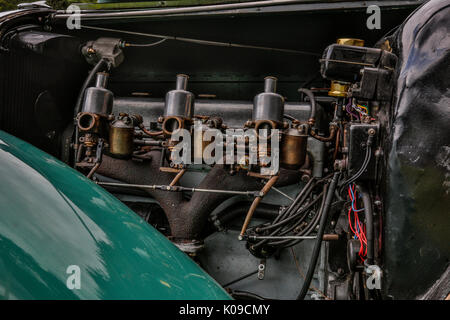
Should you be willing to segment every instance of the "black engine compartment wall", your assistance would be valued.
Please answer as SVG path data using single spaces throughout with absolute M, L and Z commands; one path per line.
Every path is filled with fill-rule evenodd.
M 54 155 L 59 157 L 61 133 L 72 120 L 74 102 L 82 82 L 87 74 L 87 65 L 80 54 L 80 40 L 74 37 L 41 31 L 39 28 L 34 27 L 27 30 L 15 33 L 8 42 L 8 51 L 0 51 L 0 129 L 21 138 Z
M 134 32 L 147 32 L 202 39 L 308 51 L 318 54 L 314 56 L 282 53 L 249 49 L 208 46 L 168 40 L 159 46 L 147 48 L 128 48 L 125 52 L 125 63 L 113 71 L 109 88 L 118 96 L 127 97 L 137 92 L 149 94 L 150 98 L 163 98 L 166 92 L 173 89 L 176 73 L 190 74 L 190 90 L 196 94 L 214 94 L 217 99 L 252 101 L 253 97 L 262 90 L 262 79 L 269 74 L 279 77 L 279 91 L 290 102 L 299 102 L 298 88 L 304 85 L 323 86 L 319 73 L 319 59 L 325 47 L 340 37 L 357 37 L 365 39 L 368 46 L 372 45 L 383 35 L 396 26 L 412 11 L 412 6 L 399 7 L 382 8 L 383 23 L 381 29 L 368 30 L 365 26 L 366 15 L 365 8 L 346 10 L 340 9 L 302 12 L 264 13 L 248 16 L 236 15 L 213 17 L 160 18 L 153 20 L 140 19 L 131 21 L 101 21 L 88 24 L 108 28 L 130 30 Z M 87 41 L 107 36 L 121 38 L 137 43 L 149 43 L 156 39 L 87 29 L 68 30 L 65 23 L 53 24 L 51 31 L 43 31 L 38 27 L 12 38 L 13 45 L 8 52 L 0 52 L 0 129 L 25 140 L 54 155 L 59 156 L 61 132 L 71 123 L 76 97 L 89 67 L 80 54 L 79 45 Z M 43 108 L 36 108 L 37 98 L 44 93 Z M 33 34 L 57 34 L 52 37 L 36 38 Z
M 391 129 L 391 147 L 388 153 L 386 192 L 387 205 L 385 226 L 385 292 L 397 299 L 410 299 L 419 297 L 430 287 L 448 267 L 450 248 L 450 226 L 449 221 L 450 205 L 450 5 L 447 1 L 431 1 L 422 7 L 408 19 L 391 39 L 395 43 L 393 47 L 401 61 L 395 103 L 392 110 L 392 123 L 386 125 Z
M 127 96 L 135 92 L 148 94 L 152 98 L 163 98 L 166 92 L 173 89 L 176 74 L 183 73 L 190 76 L 189 90 L 197 95 L 202 94 L 215 95 L 217 99 L 252 101 L 254 96 L 262 91 L 264 77 L 270 75 L 278 78 L 278 91 L 291 103 L 299 100 L 298 88 L 304 86 L 324 86 L 319 71 L 320 65 L 319 61 L 325 48 L 339 38 L 348 37 L 364 39 L 367 46 L 372 46 L 384 35 L 397 26 L 411 13 L 413 7 L 401 7 L 400 5 L 394 8 L 382 7 L 381 12 L 382 21 L 381 29 L 367 29 L 366 20 L 369 16 L 366 12 L 366 5 L 358 9 L 343 9 L 273 13 L 264 13 L 249 15 L 242 15 L 187 17 L 144 18 L 125 21 L 120 19 L 108 21 L 86 21 L 84 25 L 102 28 L 214 41 L 304 51 L 315 54 L 310 55 L 255 49 L 205 45 L 173 40 L 168 40 L 158 45 L 146 48 L 129 47 L 125 51 L 126 61 L 115 70 L 111 76 L 110 88 L 116 96 Z M 121 38 L 129 42 L 138 44 L 153 43 L 160 39 L 129 34 L 103 31 L 102 36 Z M 98 30 L 83 29 L 69 32 L 85 41 L 95 39 L 101 34 Z M 64 25 L 55 25 L 55 32 L 68 32 Z

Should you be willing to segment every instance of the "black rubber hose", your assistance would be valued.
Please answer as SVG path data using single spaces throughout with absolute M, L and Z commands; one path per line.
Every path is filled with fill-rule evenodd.
M 363 201 L 365 217 L 366 227 L 367 249 L 367 263 L 371 266 L 374 262 L 374 227 L 373 218 L 372 203 L 370 195 L 367 189 L 363 185 L 359 184 L 357 188 L 361 196 Z
M 308 195 L 312 189 L 309 189 L 312 184 L 315 180 L 315 178 L 311 178 L 308 182 L 303 188 L 290 205 L 290 206 L 275 219 L 273 223 L 275 223 L 284 218 L 290 215 L 291 212 L 299 202 L 302 198 L 304 195 Z
M 255 248 L 259 247 L 268 242 L 269 242 L 269 239 L 266 239 L 262 240 L 251 246 L 254 248 Z M 279 226 L 269 234 L 269 236 L 273 236 L 278 234 L 284 227 L 285 226 Z M 292 215 L 292 212 L 287 215 L 286 214 L 286 212 L 282 212 L 277 218 L 278 218 L 283 215 L 283 219 L 284 219 L 285 216 L 288 217 Z M 275 219 L 272 223 L 276 223 L 282 220 Z M 292 209 L 292 207 L 291 205 L 288 209 L 288 210 Z M 307 192 L 311 192 L 312 190 L 312 186 L 311 189 Z M 302 202 L 307 199 L 305 197 L 302 201 Z M 296 205 L 301 205 L 301 203 L 300 203 Z M 302 193 L 305 189 L 305 188 L 302 191 Z M 307 195 L 306 193 L 305 196 Z
M 316 227 L 320 219 L 323 212 L 323 209 L 325 205 L 326 197 L 322 196 L 322 201 L 320 207 L 318 211 L 314 216 L 307 227 L 301 231 L 294 235 L 301 236 L 308 236 Z M 269 246 L 270 245 L 276 246 L 280 248 L 284 248 L 289 247 L 303 241 L 301 238 L 296 240 L 289 240 L 273 241 L 269 242 Z M 282 236 L 287 235 L 291 231 L 297 227 L 294 225 L 287 230 L 280 232 L 279 235 Z M 324 188 L 322 194 L 326 194 L 328 186 L 326 183 L 323 188 Z M 300 225 L 302 221 L 306 218 L 305 214 L 297 223 L 297 225 Z
M 249 202 L 239 202 L 226 208 L 222 211 L 217 213 L 216 218 L 222 226 L 226 225 L 236 218 L 247 213 L 250 206 Z M 255 211 L 255 217 L 259 217 L 272 220 L 276 218 L 279 214 L 279 207 L 271 205 L 265 204 L 264 203 L 259 205 Z
M 368 164 L 370 163 L 371 157 L 371 148 L 367 146 L 365 158 L 360 168 L 354 175 L 350 177 L 346 180 L 342 182 L 341 182 L 340 186 L 345 186 L 357 180 L 364 172 L 367 168 Z
M 232 296 L 236 298 L 242 298 L 242 300 L 267 300 L 267 299 L 256 294 L 250 292 L 238 290 L 233 290 L 231 293 Z
M 265 230 L 270 230 L 277 227 L 282 226 L 298 217 L 303 213 L 307 212 L 322 196 L 322 194 L 321 194 L 313 200 L 309 203 L 308 203 L 306 207 L 298 211 L 293 215 L 290 216 L 283 220 L 273 224 L 263 227 L 258 228 L 258 232 L 267 231 Z M 294 228 L 301 222 L 297 221 L 296 220 L 295 226 Z
M 301 88 L 297 90 L 299 93 L 303 93 L 307 95 L 310 100 L 311 107 L 311 111 L 309 119 L 310 122 L 312 119 L 313 123 L 314 123 L 316 119 L 316 102 L 315 97 L 312 91 L 308 89 L 304 88 Z
M 333 175 L 331 174 L 324 178 L 323 178 L 316 183 L 308 192 L 308 193 L 305 193 L 305 196 L 307 196 L 312 189 L 324 181 L 328 179 Z M 270 241 L 268 240 L 270 239 L 265 239 L 260 241 L 253 245 L 253 248 L 256 248 L 265 244 Z M 278 234 L 285 227 L 281 226 L 275 230 L 270 233 L 269 236 L 274 236 Z M 277 218 L 280 217 L 283 215 L 283 220 L 285 217 L 285 212 L 281 213 L 274 221 L 273 223 L 277 223 L 280 219 Z M 306 190 L 307 186 L 306 186 L 302 189 L 302 193 Z M 298 210 L 300 206 L 297 204 L 298 207 L 295 209 L 294 213 Z M 287 216 L 291 216 L 293 214 L 292 212 Z M 288 209 L 288 210 L 292 208 L 292 204 Z M 306 198 L 305 197 L 302 201 L 306 200 Z M 300 198 L 300 195 L 296 197 Z M 322 196 L 325 197 L 325 196 L 326 195 Z
M 340 188 L 338 192 L 340 196 L 341 193 L 342 194 L 343 189 L 349 184 L 355 181 L 363 174 L 371 160 L 372 151 L 371 147 L 373 140 L 373 136 L 369 135 L 366 145 L 366 152 L 364 161 L 360 168 L 354 175 L 350 177 L 346 180 L 341 182 L 339 185 Z
M 319 210 L 319 214 L 316 214 L 313 218 L 313 220 L 308 227 L 297 234 L 299 236 L 309 236 L 314 229 L 316 228 L 317 224 L 321 217 L 321 214 L 323 214 L 323 209 L 325 205 L 326 200 L 324 196 L 322 200 L 321 206 Z M 279 249 L 288 248 L 294 246 L 303 241 L 302 239 L 297 239 L 299 240 L 292 240 L 278 244 Z M 325 184 L 323 193 L 327 193 L 327 184 L 326 186 Z
M 258 273 L 259 271 L 260 270 L 256 270 L 252 272 L 242 276 L 237 279 L 234 280 L 227 283 L 221 286 L 225 288 L 230 286 L 231 285 L 243 280 L 253 275 Z
M 341 173 L 339 172 L 335 172 L 331 181 L 330 186 L 327 192 L 324 206 L 321 218 L 320 220 L 319 229 L 308 270 L 306 275 L 304 281 L 302 288 L 298 296 L 297 295 L 297 300 L 303 300 L 307 293 L 314 274 L 315 269 L 320 251 L 322 242 L 323 236 L 325 229 L 328 216 L 328 212 L 331 206 L 332 201 L 334 197 L 334 193 Z

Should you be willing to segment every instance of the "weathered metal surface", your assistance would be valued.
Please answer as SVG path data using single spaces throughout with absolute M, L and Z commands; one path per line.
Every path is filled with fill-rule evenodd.
M 153 8 L 171 7 L 188 6 L 193 6 L 214 4 L 227 3 L 231 3 L 242 2 L 242 0 L 179 0 L 157 1 L 150 1 L 120 0 L 98 0 L 97 3 L 78 3 L 79 7 L 83 10 L 95 10 L 99 9 L 106 10 L 132 9 Z
M 291 169 L 297 169 L 301 167 L 305 162 L 306 157 L 307 153 L 307 136 L 299 133 L 297 129 L 291 128 L 283 132 L 280 153 L 280 162 L 283 167 Z
M 81 15 L 82 19 L 89 20 L 101 20 L 106 18 L 113 19 L 124 19 L 147 18 L 154 16 L 177 16 L 179 17 L 193 15 L 201 16 L 210 15 L 228 15 L 272 13 L 301 11 L 308 12 L 312 11 L 333 10 L 339 11 L 344 10 L 366 9 L 369 4 L 365 1 L 330 1 L 322 2 L 318 1 L 296 0 L 274 0 L 270 1 L 240 1 L 239 3 L 226 1 L 216 4 L 209 3 L 204 5 L 191 6 L 193 3 L 184 4 L 180 3 L 171 8 L 156 8 L 150 3 L 148 9 L 136 10 L 137 5 L 121 8 L 100 14 L 88 10 Z M 400 1 L 389 1 L 375 2 L 378 6 L 387 8 L 412 7 L 419 5 L 423 2 L 422 0 Z M 53 17 L 56 19 L 66 19 L 69 15 L 65 12 L 60 12 Z M 101 5 L 97 5 L 96 9 L 100 9 Z
M 326 11 L 304 12 L 294 12 L 286 8 L 284 13 L 275 14 L 235 15 L 224 17 L 217 17 L 210 13 L 207 19 L 195 17 L 174 20 L 166 17 L 151 21 L 145 19 L 104 21 L 98 21 L 94 26 L 134 32 L 136 34 L 118 33 L 86 29 L 69 31 L 71 35 L 75 35 L 87 41 L 103 36 L 121 37 L 128 42 L 142 44 L 155 42 L 156 38 L 137 34 L 156 34 L 179 38 L 187 38 L 255 46 L 313 52 L 318 56 L 270 50 L 259 50 L 250 48 L 206 45 L 169 40 L 158 45 L 146 48 L 128 48 L 124 50 L 127 62 L 115 70 L 112 76 L 110 89 L 119 97 L 128 96 L 132 93 L 147 93 L 153 98 L 163 97 L 173 86 L 173 77 L 178 73 L 182 72 L 190 76 L 189 90 L 198 96 L 202 94 L 215 95 L 218 99 L 241 100 L 250 100 L 261 91 L 261 80 L 269 74 L 278 77 L 278 92 L 285 97 L 287 102 L 300 101 L 297 89 L 317 75 L 320 56 L 327 45 L 334 43 L 339 36 L 352 35 L 365 40 L 367 46 L 371 46 L 381 37 L 404 20 L 414 7 L 402 7 L 402 1 L 398 1 L 395 11 L 382 6 L 382 28 L 368 31 L 364 26 L 367 18 L 366 9 L 348 10 L 339 9 Z M 55 31 L 68 33 L 65 23 L 52 25 Z M 321 81 L 315 81 L 309 87 L 321 88 Z M 325 7 L 331 3 L 320 3 Z M 289 31 L 287 36 L 279 36 L 285 33 Z
M 114 197 L 53 157 L 12 136 L 0 131 L 0 175 L 2 180 L 0 186 L 0 298 L 8 299 L 228 299 L 229 297 L 222 288 L 189 258 L 133 212 Z M 80 289 L 69 290 L 65 283 L 69 275 L 66 271 L 71 264 L 80 267 Z
M 202 231 L 207 221 L 208 215 L 221 203 L 233 195 L 218 193 L 213 194 L 198 192 L 194 192 L 190 200 L 184 199 L 181 193 L 168 192 L 157 190 L 146 191 L 155 198 L 163 209 L 168 219 L 171 229 L 171 234 L 174 239 L 181 240 L 201 239 Z M 126 161 L 112 158 L 105 156 L 98 172 L 102 175 L 128 183 L 149 185 L 156 184 L 170 184 L 174 177 L 174 173 L 161 172 L 159 168 L 161 152 L 153 151 L 149 153 L 152 160 L 144 162 Z M 258 190 L 263 186 L 257 178 L 250 177 L 241 172 L 231 176 L 221 165 L 215 165 L 208 173 L 196 188 L 201 189 L 215 189 L 241 191 Z M 276 186 L 293 184 L 300 179 L 300 172 L 282 170 L 279 181 Z
M 254 97 L 253 104 L 252 120 L 255 121 L 266 120 L 270 120 L 279 122 L 283 122 L 284 104 L 284 98 L 280 94 L 276 93 L 276 86 L 277 78 L 269 76 L 264 79 L 264 92 L 260 93 Z
M 218 117 L 222 119 L 225 125 L 230 128 L 242 128 L 246 121 L 252 118 L 252 105 L 251 101 L 240 101 L 208 99 L 198 99 L 195 103 L 195 115 L 214 117 Z M 116 97 L 114 101 L 113 113 L 117 114 L 123 112 L 130 114 L 139 114 L 143 116 L 145 126 L 148 127 L 151 122 L 156 122 L 158 118 L 164 113 L 164 100 L 144 97 Z M 307 120 L 311 110 L 309 102 L 301 102 L 297 103 L 292 102 L 284 104 L 284 112 L 300 120 Z M 317 105 L 317 124 L 320 129 L 326 129 L 326 121 L 324 109 L 319 105 Z

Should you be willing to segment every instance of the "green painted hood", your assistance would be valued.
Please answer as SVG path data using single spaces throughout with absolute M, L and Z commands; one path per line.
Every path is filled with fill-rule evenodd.
M 77 172 L 56 159 L 23 141 L 0 131 L 0 298 L 8 299 L 230 299 L 227 293 L 209 276 L 190 259 L 163 236 L 110 194 Z M 79 266 L 81 288 L 70 290 L 66 284 L 69 276 L 66 272 L 70 265 Z

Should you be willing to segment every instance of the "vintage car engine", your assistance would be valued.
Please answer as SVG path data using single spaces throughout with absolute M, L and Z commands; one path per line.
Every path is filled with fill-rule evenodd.
M 182 250 L 189 254 L 219 280 L 226 283 L 237 296 L 250 292 L 255 296 L 263 296 L 272 289 L 275 295 L 271 298 L 292 298 L 296 290 L 288 277 L 279 277 L 284 273 L 297 273 L 296 267 L 305 270 L 305 283 L 317 282 L 311 289 L 312 298 L 329 298 L 322 292 L 329 292 L 333 299 L 355 294 L 376 297 L 380 292 L 366 288 L 366 293 L 359 291 L 359 283 L 373 272 L 379 272 L 380 202 L 376 186 L 383 173 L 379 165 L 383 152 L 383 130 L 380 125 L 379 116 L 392 95 L 393 71 L 396 65 L 396 55 L 383 49 L 365 47 L 360 39 L 341 39 L 326 48 L 321 59 L 321 76 L 332 82 L 328 93 L 317 98 L 313 88 L 299 88 L 299 102 L 286 102 L 277 85 L 277 78 L 268 75 L 261 83 L 262 92 L 255 96 L 253 102 L 198 99 L 189 90 L 188 75 L 178 74 L 175 80 L 175 88 L 167 92 L 165 100 L 143 97 L 116 97 L 108 88 L 108 73 L 123 60 L 122 40 L 100 38 L 87 44 L 83 49 L 87 58 L 95 65 L 86 83 L 93 85 L 86 88 L 76 113 L 74 165 L 97 183 L 115 194 L 163 232 Z M 347 258 L 334 270 L 325 270 L 324 264 L 329 255 L 324 250 L 343 252 Z M 320 259 L 322 267 L 317 273 L 314 267 Z M 248 275 L 239 281 L 230 281 L 242 274 Z M 309 288 L 305 285 L 300 295 L 305 296 Z M 310 262 L 303 258 L 312 250 Z M 322 241 L 326 243 L 319 259 Z M 320 104 L 321 97 L 327 107 Z M 296 259 L 302 256 L 302 264 Z
M 448 270 L 449 137 L 448 4 L 432 0 L 412 13 L 418 4 L 380 3 L 383 15 L 383 29 L 366 29 L 366 2 L 300 3 L 283 5 L 281 12 L 238 11 L 197 12 L 202 6 L 193 6 L 181 17 L 180 8 L 147 10 L 81 11 L 81 28 L 67 28 L 67 13 L 34 7 L 20 21 L 0 23 L 0 129 L 40 148 L 78 171 L 73 174 L 89 183 L 80 173 L 119 199 L 143 219 L 143 226 L 152 225 L 214 278 L 235 299 L 278 299 L 355 300 L 419 298 Z M 275 4 L 268 3 L 260 10 L 270 10 Z

